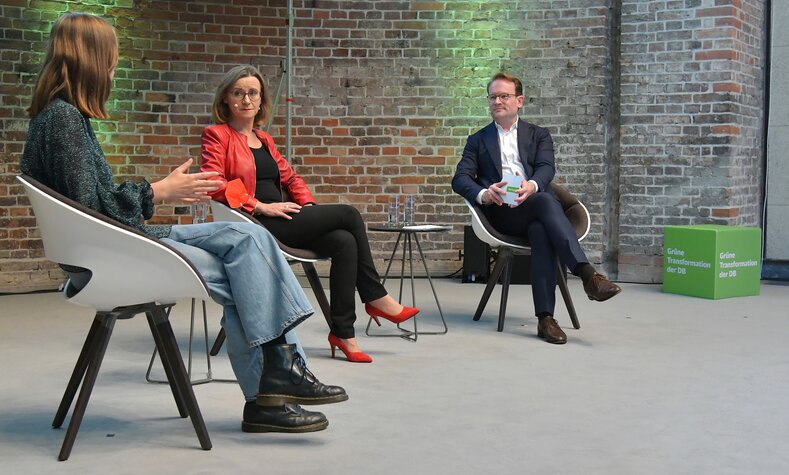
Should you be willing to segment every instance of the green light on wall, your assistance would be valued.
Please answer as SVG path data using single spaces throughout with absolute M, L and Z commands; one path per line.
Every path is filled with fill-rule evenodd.
M 441 107 L 448 117 L 467 117 L 470 124 L 478 125 L 481 119 L 487 116 L 487 105 L 485 101 L 485 87 L 490 78 L 499 71 L 511 69 L 512 58 L 511 51 L 517 45 L 516 40 L 523 38 L 524 34 L 522 30 L 523 7 L 518 8 L 519 2 L 509 1 L 492 2 L 479 0 L 459 3 L 454 8 L 436 12 L 436 21 L 429 23 L 435 40 L 435 61 L 440 72 L 439 76 L 444 79 L 455 102 Z

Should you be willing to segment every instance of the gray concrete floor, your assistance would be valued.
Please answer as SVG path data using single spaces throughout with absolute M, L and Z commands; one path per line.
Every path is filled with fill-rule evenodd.
M 0 296 L 0 382 L 0 472 L 11 474 L 43 473 L 188 474 L 241 473 L 348 474 L 393 473 L 676 474 L 789 474 L 787 409 L 789 405 L 789 287 L 763 282 L 760 296 L 715 301 L 665 294 L 658 285 L 624 284 L 624 292 L 606 304 L 587 301 L 577 280 L 570 281 L 583 328 L 573 331 L 563 307 L 556 314 L 569 336 L 568 344 L 554 347 L 537 338 L 528 286 L 513 286 L 504 333 L 495 332 L 498 290 L 480 322 L 470 321 L 483 287 L 444 279 L 435 282 L 450 329 L 446 336 L 422 336 L 416 344 L 397 338 L 371 338 L 363 335 L 365 321 L 356 323 L 361 346 L 375 358 L 369 366 L 330 359 L 325 324 L 320 312 L 298 328 L 312 369 L 324 382 L 343 385 L 351 397 L 346 403 L 320 407 L 331 421 L 327 431 L 309 434 L 246 434 L 239 431 L 243 399 L 235 384 L 211 383 L 194 387 L 213 442 L 213 450 L 201 451 L 190 423 L 178 417 L 168 386 L 145 383 L 143 376 L 153 346 L 144 317 L 118 323 L 70 460 L 55 461 L 65 430 L 52 430 L 51 421 L 92 318 L 91 310 L 68 304 L 56 293 Z M 438 317 L 425 279 L 417 287 L 423 327 Z M 175 307 L 173 321 L 183 349 L 188 329 L 188 301 Z M 232 376 L 225 355 L 213 359 L 215 376 Z M 218 307 L 211 304 L 211 336 L 218 330 Z M 196 372 L 203 370 L 205 361 L 197 361 Z M 389 281 L 390 291 L 396 291 L 397 281 Z

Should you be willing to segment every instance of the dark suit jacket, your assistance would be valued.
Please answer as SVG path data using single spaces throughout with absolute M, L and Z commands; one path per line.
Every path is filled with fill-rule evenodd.
M 452 187 L 454 191 L 473 203 L 481 190 L 502 180 L 501 152 L 495 122 L 491 123 L 469 137 L 452 181 Z M 553 195 L 550 185 L 555 173 L 555 162 L 553 142 L 548 130 L 519 119 L 517 128 L 519 156 L 526 174 L 526 179 L 536 181 L 540 192 L 546 192 Z

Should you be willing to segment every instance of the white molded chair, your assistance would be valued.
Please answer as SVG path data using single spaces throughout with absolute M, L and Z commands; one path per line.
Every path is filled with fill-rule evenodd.
M 60 264 L 69 276 L 64 291 L 67 301 L 95 309 L 95 317 L 53 422 L 53 427 L 58 428 L 62 425 L 81 384 L 81 389 L 58 458 L 61 462 L 69 457 L 116 321 L 130 318 L 141 313 L 146 314 L 151 332 L 162 361 L 180 416 L 190 417 L 202 449 L 209 450 L 212 445 L 195 397 L 187 376 L 168 317 L 169 311 L 180 298 L 208 299 L 209 295 L 206 283 L 188 260 L 175 249 L 160 241 L 92 210 L 56 192 L 30 177 L 22 175 L 16 178 L 24 187 L 36 216 L 47 258 Z
M 328 325 L 331 330 L 330 305 L 314 265 L 319 260 L 329 259 L 309 250 L 289 247 L 274 238 L 285 258 L 292 264 L 300 263 L 302 267 Z M 211 200 L 211 210 L 214 221 L 248 222 L 260 225 L 262 224 L 250 214 L 233 209 L 223 203 Z M 216 355 L 221 348 L 225 338 L 224 330 L 221 329 L 211 350 L 210 355 Z
M 514 255 L 531 255 L 531 249 L 527 239 L 503 234 L 497 231 L 487 219 L 480 205 L 464 200 L 470 211 L 472 228 L 476 236 L 482 241 L 488 244 L 496 254 L 495 264 L 477 309 L 472 320 L 478 321 L 487 304 L 493 289 L 502 275 L 502 289 L 497 328 L 499 332 L 503 331 L 509 287 L 511 278 L 511 265 Z M 573 226 L 579 241 L 584 240 L 590 229 L 590 216 L 586 207 L 573 195 L 558 185 L 551 183 L 551 187 L 559 199 L 566 215 Z M 565 267 L 561 262 L 557 262 L 558 267 L 557 282 L 575 330 L 580 328 L 577 316 L 567 284 Z

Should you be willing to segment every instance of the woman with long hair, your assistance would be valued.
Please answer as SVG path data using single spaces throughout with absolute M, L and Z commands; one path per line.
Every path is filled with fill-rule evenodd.
M 118 61 L 118 48 L 115 30 L 104 20 L 88 14 L 65 13 L 53 25 L 45 58 L 34 92 L 29 112 L 32 117 L 20 166 L 22 171 L 62 194 L 96 211 L 168 243 L 187 257 L 207 281 L 212 298 L 223 306 L 228 355 L 245 398 L 242 429 L 247 432 L 304 432 L 322 430 L 329 424 L 322 413 L 302 410 L 297 404 L 320 404 L 344 401 L 349 397 L 341 387 L 323 385 L 309 372 L 295 345 L 287 344 L 285 334 L 312 314 L 313 310 L 272 237 L 258 226 L 244 223 L 213 223 L 166 226 L 148 226 L 140 222 L 153 216 L 155 203 L 206 201 L 208 193 L 217 190 L 216 172 L 187 173 L 191 158 L 162 180 L 114 183 L 112 174 L 89 120 L 109 118 L 105 107 Z

